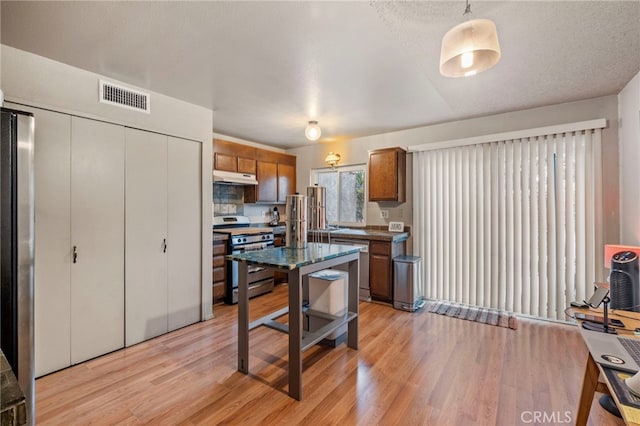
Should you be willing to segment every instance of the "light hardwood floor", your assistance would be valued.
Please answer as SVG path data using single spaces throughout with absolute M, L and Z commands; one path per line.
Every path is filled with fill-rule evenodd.
M 519 318 L 517 330 L 484 325 L 425 312 L 405 313 L 380 304 L 360 303 L 360 347 L 357 352 L 343 345 L 333 349 L 317 346 L 304 353 L 303 401 L 299 402 L 287 397 L 287 336 L 264 327 L 250 332 L 250 375 L 236 372 L 236 306 L 215 306 L 216 319 L 197 324 L 38 379 L 36 383 L 36 419 L 38 424 L 186 424 L 361 424 L 500 425 L 531 424 L 533 412 L 543 412 L 560 422 L 574 422 L 587 350 L 574 327 Z M 252 319 L 286 304 L 286 285 L 280 285 L 274 293 L 251 300 Z M 624 424 L 600 408 L 596 401 L 591 407 L 590 425 Z

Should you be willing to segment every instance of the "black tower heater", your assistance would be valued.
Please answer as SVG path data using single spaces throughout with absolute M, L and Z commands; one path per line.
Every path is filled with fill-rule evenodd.
M 610 286 L 610 295 L 611 301 L 609 306 L 613 309 L 630 310 L 640 312 L 640 277 L 638 256 L 634 252 L 628 251 L 623 251 L 614 254 L 611 261 Z

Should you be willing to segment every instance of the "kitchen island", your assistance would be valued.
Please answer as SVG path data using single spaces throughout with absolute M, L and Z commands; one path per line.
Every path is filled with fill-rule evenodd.
M 239 261 L 238 310 L 238 371 L 249 374 L 249 332 L 257 327 L 265 326 L 288 334 L 289 351 L 288 370 L 289 395 L 298 400 L 302 400 L 302 352 L 314 345 L 343 325 L 347 323 L 347 346 L 353 349 L 358 349 L 358 285 L 359 247 L 334 244 L 310 243 L 306 249 L 295 249 L 280 247 L 238 254 L 228 255 L 226 259 Z M 307 310 L 305 314 L 318 316 L 330 320 L 328 324 L 313 332 L 303 332 L 302 282 L 308 283 L 308 275 L 316 271 L 346 264 L 348 268 L 348 294 L 347 313 L 340 316 L 334 316 L 323 313 Z M 249 265 L 258 265 L 288 272 L 288 306 L 259 319 L 249 323 L 249 304 L 247 278 Z M 288 313 L 289 317 L 288 325 L 273 320 Z

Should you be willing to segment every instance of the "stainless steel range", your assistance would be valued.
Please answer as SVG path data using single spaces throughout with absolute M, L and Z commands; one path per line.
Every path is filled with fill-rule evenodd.
M 250 251 L 262 250 L 274 246 L 274 236 L 271 228 L 250 227 L 250 219 L 245 216 L 215 216 L 213 223 L 214 232 L 228 234 L 228 252 L 238 254 Z M 257 266 L 250 266 L 248 279 L 249 297 L 254 297 L 272 291 L 274 286 L 273 269 Z M 226 303 L 231 304 L 237 303 L 238 291 L 238 261 L 227 261 Z

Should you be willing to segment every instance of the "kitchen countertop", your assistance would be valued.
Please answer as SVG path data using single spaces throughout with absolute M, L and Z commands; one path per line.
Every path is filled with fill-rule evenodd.
M 0 395 L 0 417 L 4 426 L 6 420 L 9 424 L 18 425 L 22 425 L 26 424 L 26 403 L 24 394 L 18 383 L 16 378 L 4 354 L 0 351 L 0 382 L 2 383 Z
M 309 230 L 309 233 L 330 234 L 332 238 L 342 238 L 366 240 L 371 241 L 371 240 L 395 242 L 399 242 L 406 241 L 409 237 L 409 232 L 392 232 L 382 229 L 358 228 L 329 228 L 331 229 L 319 230 Z M 263 227 L 271 229 L 276 236 L 285 236 L 286 230 L 286 226 L 282 225 L 277 226 L 265 226 Z M 214 240 L 216 234 L 214 231 Z
M 229 236 L 229 234 L 226 234 L 213 232 L 213 241 L 223 241 L 228 240 Z
M 245 261 L 251 264 L 261 265 L 284 270 L 292 270 L 300 267 L 360 251 L 360 247 L 354 246 L 334 244 L 313 243 L 309 243 L 307 248 L 303 249 L 295 249 L 283 247 L 271 248 L 257 251 L 253 251 L 237 254 L 227 255 L 226 258 L 230 260 Z
M 284 236 L 286 232 L 286 226 L 284 225 L 278 225 L 280 226 L 271 227 L 275 236 L 276 235 Z
M 331 239 L 340 238 L 345 238 L 357 240 L 358 239 L 372 241 L 370 240 L 382 241 L 399 242 L 406 241 L 409 236 L 409 232 L 391 232 L 386 230 L 361 228 L 357 229 L 353 228 L 336 228 L 338 229 L 320 230 L 310 230 L 309 233 L 330 234 Z

